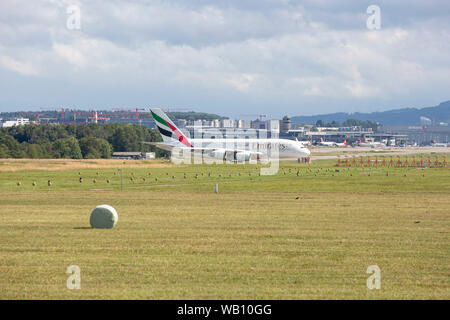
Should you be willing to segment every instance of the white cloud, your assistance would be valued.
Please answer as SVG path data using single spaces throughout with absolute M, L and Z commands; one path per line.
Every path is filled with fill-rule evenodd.
M 248 92 L 250 88 L 255 81 L 257 77 L 257 75 L 252 74 L 248 74 L 242 73 L 244 74 L 234 75 L 229 79 L 226 81 L 229 83 L 233 86 L 236 90 L 244 92 Z
M 104 98 L 108 101 L 118 94 L 116 88 L 119 84 L 126 99 L 127 92 L 133 92 L 133 98 L 148 99 L 148 90 L 153 92 L 153 99 L 163 87 L 174 94 L 158 97 L 162 102 L 182 101 L 187 105 L 197 105 L 197 101 L 204 101 L 205 92 L 209 93 L 209 105 L 221 105 L 224 96 L 235 101 L 253 101 L 255 106 L 277 107 L 277 113 L 285 105 L 286 110 L 299 103 L 306 102 L 317 106 L 316 111 L 333 111 L 334 106 L 328 102 L 334 100 L 351 107 L 386 104 L 403 104 L 414 100 L 423 101 L 433 96 L 437 99 L 446 99 L 450 77 L 450 19 L 443 18 L 441 12 L 422 18 L 418 15 L 415 20 L 403 18 L 393 23 L 386 5 L 381 5 L 384 23 L 381 30 L 371 32 L 365 28 L 365 10 L 361 10 L 359 2 L 341 7 L 335 2 L 308 3 L 261 1 L 257 7 L 252 1 L 236 4 L 202 1 L 148 1 L 80 1 L 82 30 L 69 30 L 65 27 L 67 15 L 65 9 L 69 1 L 48 1 L 34 1 L 27 7 L 28 1 L 18 1 L 9 5 L 7 10 L 0 4 L 0 67 L 24 75 L 33 75 L 44 85 L 47 78 L 66 78 L 90 87 L 111 85 L 111 94 Z M 64 99 L 75 99 L 81 95 L 75 86 L 77 93 Z M 36 100 L 46 104 L 45 96 L 37 96 Z M 410 6 L 421 6 L 413 2 Z
M 5 68 L 23 75 L 35 75 L 39 74 L 37 68 L 32 65 L 31 62 L 27 61 L 25 62 L 19 61 L 11 57 L 7 56 L 0 56 L 0 65 Z
M 57 55 L 58 55 L 66 60 L 71 64 L 76 67 L 79 68 L 86 66 L 87 62 L 87 60 L 83 54 L 82 52 L 81 52 L 73 46 L 55 43 L 54 45 L 53 43 L 53 49 Z

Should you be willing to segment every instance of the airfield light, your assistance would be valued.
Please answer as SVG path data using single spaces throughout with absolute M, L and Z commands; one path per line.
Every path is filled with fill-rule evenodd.
M 120 168 L 117 170 L 120 171 L 121 181 L 121 190 L 123 190 L 123 170 L 124 169 Z

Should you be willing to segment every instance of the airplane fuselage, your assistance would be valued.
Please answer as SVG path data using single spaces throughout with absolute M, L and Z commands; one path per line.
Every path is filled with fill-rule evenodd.
M 297 141 L 285 139 L 190 139 L 190 143 L 193 145 L 194 149 L 199 148 L 214 149 L 219 150 L 223 149 L 230 150 L 235 150 L 238 152 L 243 150 L 257 152 L 264 154 L 274 155 L 273 149 L 276 148 L 280 159 L 287 158 L 301 158 L 310 156 L 310 151 L 301 143 Z
M 370 147 L 374 148 L 379 147 L 385 147 L 386 145 L 380 142 L 360 142 L 359 145 L 361 147 Z

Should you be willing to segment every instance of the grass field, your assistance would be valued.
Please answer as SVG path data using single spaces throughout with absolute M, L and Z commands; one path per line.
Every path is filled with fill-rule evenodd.
M 259 176 L 259 167 L 253 165 L 193 166 L 175 166 L 163 161 L 150 162 L 132 161 L 0 160 L 0 299 L 97 299 L 101 298 L 194 299 L 450 299 L 450 168 L 433 168 L 335 167 L 335 161 L 317 161 L 312 164 L 283 163 L 276 176 Z M 118 226 L 110 230 L 90 229 L 88 216 L 95 206 L 108 203 L 117 209 L 119 216 Z M 81 270 L 81 290 L 66 289 L 66 267 L 77 264 Z M 381 270 L 381 290 L 369 290 L 366 285 L 368 265 L 378 265 Z M 219 183 L 219 195 L 214 192 L 215 183 Z

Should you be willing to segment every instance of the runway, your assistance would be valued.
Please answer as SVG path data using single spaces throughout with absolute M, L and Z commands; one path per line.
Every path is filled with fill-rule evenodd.
M 313 147 L 310 149 L 312 154 L 311 158 L 312 160 L 327 159 L 337 159 L 338 157 L 353 156 L 359 157 L 360 156 L 372 156 L 374 155 L 387 156 L 408 155 L 424 153 L 430 154 L 437 153 L 450 153 L 450 147 L 389 147 L 381 148 L 359 147 L 344 147 L 340 148 L 318 147 Z

